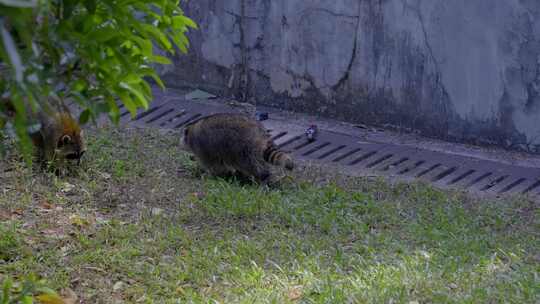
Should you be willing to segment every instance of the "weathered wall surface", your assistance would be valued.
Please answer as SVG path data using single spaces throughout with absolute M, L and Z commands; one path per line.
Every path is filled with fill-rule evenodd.
M 165 78 L 172 86 L 190 83 L 206 89 L 239 96 L 258 103 L 311 112 L 356 122 L 392 126 L 448 140 L 488 143 L 540 153 L 540 1 L 534 0 L 288 0 L 198 0 L 184 4 L 186 13 L 200 23 L 200 30 L 191 34 L 192 46 L 189 56 L 175 58 L 175 65 L 164 70 Z

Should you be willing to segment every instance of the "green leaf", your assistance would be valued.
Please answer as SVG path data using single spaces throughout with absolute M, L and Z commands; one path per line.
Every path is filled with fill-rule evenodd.
M 121 33 L 118 33 L 116 29 L 115 29 L 111 26 L 107 26 L 107 27 L 92 31 L 87 35 L 87 39 L 90 41 L 94 41 L 100 43 L 104 43 L 117 37 Z
M 57 295 L 56 291 L 51 288 L 41 285 L 43 286 L 39 286 L 36 288 L 36 292 L 43 294 L 52 295 Z M 40 282 L 41 284 L 43 283 L 41 282 Z
M 23 80 L 23 73 L 24 67 L 21 59 L 15 42 L 9 31 L 5 28 L 4 19 L 0 19 L 0 29 L 2 40 L 2 46 L 9 58 L 11 64 L 15 72 L 15 78 L 17 82 L 21 83 Z
M 79 119 L 79 123 L 82 124 L 86 124 L 88 122 L 91 115 L 91 111 L 89 109 L 85 109 L 80 115 Z
M 86 0 L 85 2 L 84 0 L 84 5 L 90 14 L 94 14 L 96 12 L 97 6 L 96 0 Z
M 154 70 L 148 67 L 145 67 L 140 69 L 140 72 L 144 74 L 145 76 L 149 76 L 157 83 L 160 88 L 165 89 L 165 86 L 161 79 Z
M 152 25 L 144 24 L 142 26 L 147 33 L 148 34 L 154 38 L 160 45 L 162 47 L 167 51 L 171 51 L 172 47 L 172 46 L 166 35 L 161 31 Z
M 33 300 L 31 296 L 25 295 L 27 296 L 23 296 L 21 300 L 21 303 L 26 304 L 33 304 Z
M 138 101 L 140 106 L 146 109 L 148 108 L 148 102 L 138 86 L 134 84 L 129 84 L 124 82 L 120 82 L 118 87 L 120 87 L 127 90 L 135 96 L 137 101 Z
M 63 19 L 67 19 L 71 17 L 74 10 L 77 5 L 77 2 L 79 1 L 73 0 L 64 0 L 62 1 L 63 7 L 63 11 L 62 9 L 63 15 Z
M 141 82 L 142 80 L 140 76 L 141 75 L 133 74 L 135 73 L 131 73 L 125 76 L 123 81 L 130 84 L 137 84 Z
M 174 16 L 172 19 L 172 24 L 174 28 L 184 28 L 185 26 L 190 27 L 196 29 L 198 29 L 198 27 L 196 23 L 191 19 L 185 16 L 181 15 L 177 16 Z
M 185 35 L 182 33 L 178 32 L 178 33 L 173 34 L 172 38 L 175 44 L 181 51 L 184 54 L 188 52 L 187 46 L 189 45 L 189 42 Z
M 119 121 L 120 116 L 120 112 L 117 104 L 114 98 L 113 98 L 109 96 L 106 100 L 109 106 L 109 116 L 113 123 L 117 124 Z
M 140 48 L 142 52 L 142 56 L 143 55 L 147 57 L 151 57 L 153 53 L 153 45 L 151 41 L 150 40 L 141 38 L 137 36 L 134 36 L 130 37 Z
M 2 296 L 1 300 L 2 300 L 1 304 L 8 304 L 9 302 L 9 294 L 11 289 L 13 285 L 13 281 L 9 278 L 8 278 L 4 280 L 2 291 Z
M 71 87 L 73 88 L 71 89 L 77 92 L 81 92 L 83 91 L 87 88 L 87 84 L 85 79 L 79 79 L 75 80 Z
M 172 63 L 170 59 L 166 57 L 157 55 L 153 55 L 151 58 L 152 62 L 158 63 L 161 64 L 170 64 Z
M 137 113 L 137 107 L 128 93 L 122 91 L 117 93 L 125 107 L 131 114 L 132 118 L 133 116 L 134 118 Z
M 151 100 L 152 96 L 152 90 L 149 84 L 145 81 L 141 81 L 139 84 L 141 89 L 142 90 L 144 95 L 147 100 Z

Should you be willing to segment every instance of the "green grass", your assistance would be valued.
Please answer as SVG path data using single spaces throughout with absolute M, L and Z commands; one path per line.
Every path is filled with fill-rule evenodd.
M 178 136 L 148 131 L 124 131 L 99 130 L 89 137 L 88 158 L 74 176 L 61 178 L 32 172 L 14 161 L 6 161 L 1 167 L 13 168 L 0 178 L 5 189 L 0 195 L 0 279 L 7 276 L 18 278 L 34 273 L 45 279 L 54 289 L 72 288 L 85 303 L 413 303 L 536 303 L 540 300 L 539 205 L 526 199 L 478 200 L 458 193 L 442 192 L 421 184 L 389 185 L 383 181 L 345 177 L 313 167 L 301 168 L 291 181 L 284 181 L 280 187 L 271 189 L 201 176 L 187 154 L 179 150 Z

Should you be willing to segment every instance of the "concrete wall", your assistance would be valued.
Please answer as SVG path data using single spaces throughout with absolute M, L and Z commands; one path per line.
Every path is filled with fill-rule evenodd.
M 162 71 L 170 86 L 192 84 L 218 93 L 235 95 L 257 103 L 278 106 L 299 111 L 305 111 L 360 123 L 390 126 L 448 140 L 491 144 L 540 153 L 540 0 L 254 0 L 199 0 L 184 3 L 185 12 L 199 23 L 201 30 L 191 33 L 192 47 L 189 55 L 175 59 L 175 64 Z

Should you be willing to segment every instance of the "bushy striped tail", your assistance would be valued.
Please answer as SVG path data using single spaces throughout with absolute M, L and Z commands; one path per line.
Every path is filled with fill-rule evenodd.
M 294 168 L 294 163 L 290 155 L 284 152 L 279 150 L 276 146 L 272 144 L 265 150 L 264 155 L 264 160 L 274 165 L 283 167 L 284 168 L 288 170 L 293 170 Z

